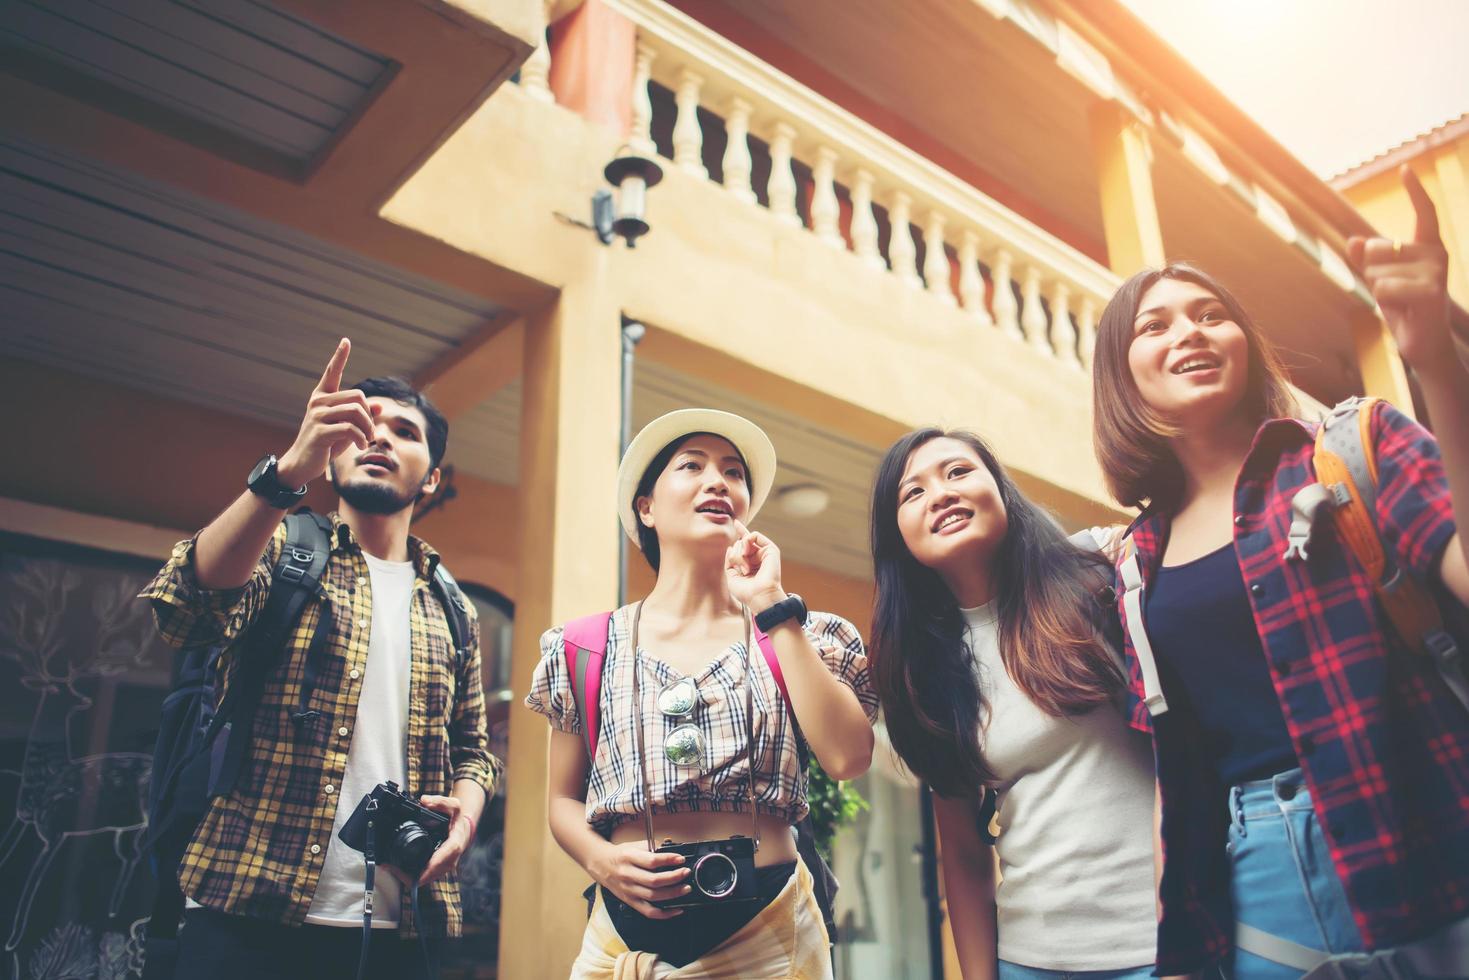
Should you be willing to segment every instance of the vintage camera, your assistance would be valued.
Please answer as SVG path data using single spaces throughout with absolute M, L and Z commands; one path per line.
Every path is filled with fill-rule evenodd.
M 426 808 L 401 793 L 396 783 L 389 781 L 378 785 L 372 792 L 364 796 L 339 832 L 338 837 L 351 848 L 366 853 L 369 820 L 374 824 L 375 862 L 382 864 L 391 864 L 416 879 L 427 865 L 433 852 L 447 839 L 450 818 Z
M 677 853 L 684 856 L 691 873 L 686 881 L 693 889 L 686 895 L 652 903 L 657 907 L 667 909 L 714 906 L 757 899 L 758 895 L 754 858 L 755 848 L 753 839 L 741 835 L 725 839 L 680 843 L 667 839 L 656 850 L 660 853 Z

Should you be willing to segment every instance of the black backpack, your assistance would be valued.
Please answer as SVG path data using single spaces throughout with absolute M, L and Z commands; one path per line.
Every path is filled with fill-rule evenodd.
M 172 689 L 163 702 L 148 799 L 148 826 L 144 845 L 157 885 L 153 913 L 148 925 L 144 980 L 172 979 L 177 956 L 177 928 L 186 902 L 179 888 L 178 871 L 185 851 L 214 798 L 232 791 L 247 761 L 254 714 L 271 670 L 278 664 L 291 631 L 307 603 L 321 594 L 321 581 L 331 549 L 331 522 L 305 508 L 285 518 L 286 542 L 275 565 L 268 600 L 234 656 L 231 681 L 222 701 L 215 696 L 218 666 L 225 645 L 186 647 L 176 654 Z M 438 565 L 431 585 L 446 614 L 459 668 L 472 657 L 469 603 L 443 564 Z M 330 605 L 324 605 L 306 655 L 299 706 L 293 717 L 299 723 L 320 713 L 307 707 L 317 682 L 330 628 Z

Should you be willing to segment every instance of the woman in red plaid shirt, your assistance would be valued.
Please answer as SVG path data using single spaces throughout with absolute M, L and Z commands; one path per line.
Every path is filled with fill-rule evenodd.
M 1283 370 L 1268 341 L 1224 286 L 1194 268 L 1172 265 L 1141 273 L 1124 284 L 1100 318 L 1095 364 L 1095 445 L 1111 490 L 1124 505 L 1143 507 L 1119 564 L 1134 726 L 1154 734 L 1158 774 L 1159 973 L 1182 973 L 1220 966 L 1237 978 L 1321 976 L 1469 976 L 1469 715 L 1428 656 L 1400 640 L 1374 594 L 1374 581 L 1328 519 L 1316 523 L 1307 556 L 1287 556 L 1294 498 L 1315 481 L 1312 426 L 1298 420 Z M 1410 170 L 1402 173 L 1419 219 L 1412 243 L 1353 238 L 1349 248 L 1419 386 L 1438 438 L 1384 402 L 1372 407 L 1369 428 L 1379 487 L 1371 511 L 1389 561 L 1429 589 L 1451 619 L 1469 604 L 1469 560 L 1453 514 L 1469 507 L 1469 378 L 1452 335 L 1469 336 L 1469 318 L 1446 297 L 1447 260 L 1431 201 Z

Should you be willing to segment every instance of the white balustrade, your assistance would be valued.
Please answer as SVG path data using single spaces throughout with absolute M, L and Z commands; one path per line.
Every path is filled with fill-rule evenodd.
M 906 191 L 898 191 L 893 194 L 892 204 L 889 210 L 890 229 L 889 258 L 892 270 L 904 284 L 917 287 L 922 283 L 916 269 L 916 244 L 912 235 L 911 222 L 912 198 Z
M 757 205 L 761 189 L 754 184 L 754 143 L 763 140 L 769 147 L 770 174 L 763 191 L 770 212 L 779 223 L 800 227 L 795 152 L 811 167 L 810 224 L 814 236 L 833 247 L 846 248 L 873 271 L 887 268 L 903 282 L 964 311 L 975 325 L 997 330 L 1073 367 L 1091 364 L 1098 311 L 1119 283 L 1113 273 L 917 153 L 660 0 L 602 0 L 610 9 L 629 18 L 638 28 L 629 143 L 642 152 L 653 152 L 650 84 L 661 84 L 674 92 L 673 159 L 679 169 L 707 180 L 699 105 L 722 111 L 727 141 L 722 161 L 723 184 L 738 200 Z M 545 85 L 550 56 L 542 46 L 522 68 L 522 86 L 538 97 L 551 97 Z M 836 175 L 839 165 L 850 178 L 851 219 L 847 237 L 842 234 Z M 890 229 L 886 261 L 881 253 L 875 199 L 879 190 L 887 204 Z M 918 269 L 914 213 L 921 213 L 924 261 Z M 947 241 L 955 242 L 958 268 L 957 305 Z
M 743 98 L 735 97 L 731 99 L 726 122 L 727 144 L 722 163 L 724 185 L 739 199 L 754 204 L 757 199 L 751 180 L 752 172 L 752 161 L 749 145 L 749 125 L 752 109 L 751 104 Z
M 1096 339 L 1096 323 L 1097 309 L 1096 302 L 1089 294 L 1081 300 L 1077 316 L 1079 354 L 1084 365 L 1090 367 L 1093 361 Z
M 1021 288 L 1021 326 L 1028 342 L 1038 350 L 1049 353 L 1051 349 L 1047 334 L 1048 321 L 1041 300 L 1041 269 L 1034 265 L 1028 265 L 1025 270 Z
M 792 167 L 792 146 L 797 132 L 789 124 L 781 122 L 774 127 L 773 138 L 770 144 L 771 172 L 767 188 L 770 209 L 779 221 L 800 227 L 801 220 L 796 207 L 796 184 Z
M 994 263 L 992 267 L 993 299 L 992 306 L 997 325 L 1009 336 L 1018 340 L 1023 340 L 1025 335 L 1020 326 L 1018 315 L 1019 306 L 1014 294 L 1012 277 L 1013 257 L 1008 249 L 1002 247 L 997 250 Z
M 1071 289 L 1068 283 L 1059 280 L 1053 285 L 1050 303 L 1051 309 L 1050 337 L 1056 353 L 1061 360 L 1077 367 L 1082 366 L 1077 350 L 1077 332 L 1071 321 L 1070 308 Z
M 816 161 L 813 171 L 813 193 L 811 207 L 812 229 L 820 240 L 837 247 L 846 247 L 839 227 L 840 209 L 835 190 L 835 169 L 838 155 L 831 148 L 823 146 L 818 148 Z
M 974 231 L 966 229 L 962 235 L 958 253 L 959 274 L 959 289 L 962 308 L 973 315 L 983 327 L 992 327 L 994 322 L 985 303 L 985 286 L 979 265 L 979 237 Z
M 675 163 L 684 170 L 695 176 L 708 178 L 708 172 L 702 161 L 703 134 L 697 118 L 700 92 L 703 82 L 702 76 L 686 68 L 681 71 L 675 98 L 677 114 L 672 134 Z
M 944 238 L 946 218 L 942 212 L 935 210 L 929 212 L 924 232 L 925 254 L 923 272 L 928 292 L 951 305 L 955 302 L 950 284 L 951 274 Z
M 651 79 L 651 68 L 657 52 L 644 41 L 637 44 L 633 83 L 629 145 L 637 152 L 647 154 L 656 153 L 656 147 L 651 135 L 652 109 L 649 87 Z
M 873 194 L 874 178 L 871 172 L 861 167 L 854 172 L 851 190 L 852 216 L 850 228 L 854 253 L 869 267 L 880 269 L 886 268 L 879 249 L 879 231 L 873 208 Z

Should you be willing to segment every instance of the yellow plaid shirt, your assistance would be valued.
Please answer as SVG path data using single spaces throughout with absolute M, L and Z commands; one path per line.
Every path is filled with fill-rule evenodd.
M 293 925 L 304 923 L 325 860 L 361 692 L 372 618 L 369 569 L 349 527 L 333 512 L 333 546 L 322 580 L 326 602 L 331 603 L 331 626 L 310 706 L 320 714 L 297 723 L 304 659 L 323 606 L 319 599 L 307 603 L 268 679 L 254 719 L 250 755 L 234 791 L 214 800 L 185 854 L 180 870 L 181 891 L 207 908 Z M 409 555 L 417 570 L 410 608 L 411 653 L 406 794 L 448 795 L 455 781 L 468 778 L 492 795 L 503 766 L 487 749 L 478 624 L 471 605 L 471 659 L 458 669 L 448 620 L 430 585 L 439 556 L 418 538 L 409 538 Z M 276 561 L 286 538 L 283 522 L 245 587 L 207 592 L 196 585 L 193 539 L 176 544 L 170 560 L 139 596 L 151 601 L 162 638 L 175 647 L 227 644 L 220 662 L 220 677 L 228 677 L 241 640 L 264 607 Z M 457 877 L 452 874 L 430 884 L 419 893 L 424 930 L 428 935 L 460 935 L 461 913 Z M 406 935 L 417 932 L 406 888 L 400 922 Z

